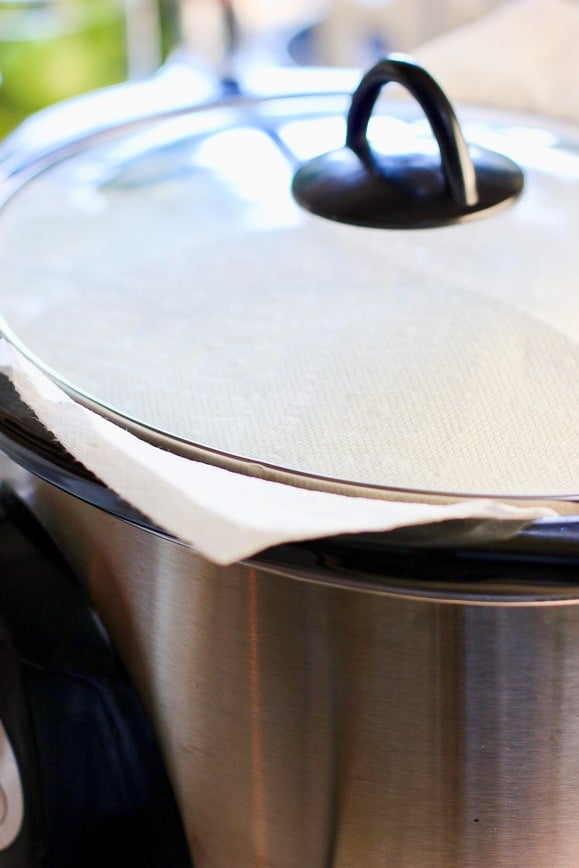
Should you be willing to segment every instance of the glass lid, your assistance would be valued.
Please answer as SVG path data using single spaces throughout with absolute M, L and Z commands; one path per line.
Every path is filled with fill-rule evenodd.
M 111 130 L 23 166 L 5 186 L 0 215 L 0 310 L 3 333 L 77 398 L 148 439 L 186 455 L 281 479 L 348 487 L 511 497 L 571 497 L 579 492 L 579 246 L 576 242 L 579 193 L 579 131 L 545 124 L 541 119 L 466 110 L 459 113 L 467 140 L 510 156 L 524 169 L 524 189 L 518 200 L 494 214 L 462 224 L 411 230 L 368 228 L 329 220 L 301 208 L 291 190 L 295 171 L 304 161 L 343 145 L 347 97 L 329 94 L 227 102 Z M 431 128 L 418 108 L 386 97 L 379 102 L 369 126 L 370 141 L 387 154 L 433 153 Z

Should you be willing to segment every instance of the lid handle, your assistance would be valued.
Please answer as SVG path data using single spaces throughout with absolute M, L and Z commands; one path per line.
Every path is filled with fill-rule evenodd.
M 516 164 L 502 155 L 480 148 L 469 150 L 452 106 L 441 88 L 426 70 L 410 59 L 391 56 L 379 62 L 365 74 L 353 95 L 348 115 L 345 148 L 317 157 L 298 169 L 293 182 L 294 196 L 303 207 L 321 216 L 347 223 L 386 228 L 424 228 L 460 222 L 513 201 L 521 192 L 523 185 L 522 172 Z M 368 124 L 381 90 L 388 83 L 398 83 L 405 87 L 423 109 L 438 145 L 439 155 L 423 149 L 411 154 L 384 154 L 370 147 L 367 137 Z
M 353 95 L 348 116 L 346 146 L 360 155 L 367 155 L 370 149 L 367 139 L 368 123 L 382 87 L 390 83 L 397 83 L 405 87 L 421 106 L 428 120 L 439 146 L 443 171 L 452 197 L 462 207 L 475 206 L 478 200 L 478 193 L 476 175 L 458 120 L 449 101 L 439 85 L 423 68 L 412 61 L 393 57 L 389 57 L 378 63 L 365 74 Z

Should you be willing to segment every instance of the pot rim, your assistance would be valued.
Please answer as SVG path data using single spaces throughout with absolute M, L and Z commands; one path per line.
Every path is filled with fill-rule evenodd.
M 264 568 L 305 582 L 366 591 L 371 593 L 453 603 L 495 605 L 523 605 L 568 604 L 579 602 L 577 571 L 579 564 L 579 517 L 569 516 L 536 520 L 509 538 L 491 544 L 426 547 L 404 538 L 404 528 L 400 532 L 360 534 L 280 545 L 241 562 L 249 567 Z M 160 528 L 106 486 L 57 444 L 50 445 L 45 438 L 38 439 L 19 425 L 14 416 L 8 421 L 4 412 L 0 418 L 0 447 L 7 456 L 22 468 L 51 486 L 144 532 L 151 533 L 191 551 L 191 546 Z M 367 567 L 369 553 L 373 559 L 389 558 L 388 570 L 392 569 L 392 558 L 401 557 L 406 563 L 409 557 L 422 558 L 426 567 L 439 563 L 457 568 L 466 563 L 495 564 L 524 569 L 530 565 L 534 574 L 540 572 L 540 576 L 515 588 L 512 582 L 478 581 L 475 589 L 473 579 L 455 578 L 432 585 L 402 578 L 388 582 L 384 576 L 384 564 L 372 574 Z M 545 589 L 545 570 L 554 572 L 548 593 Z M 363 554 L 364 568 L 352 566 L 359 553 Z M 560 577 L 571 570 L 568 584 Z M 6 427 L 13 427 L 9 437 L 6 432 Z

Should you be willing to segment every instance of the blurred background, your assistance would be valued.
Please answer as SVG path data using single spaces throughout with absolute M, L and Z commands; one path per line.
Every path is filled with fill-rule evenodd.
M 478 18 L 496 6 L 517 0 L 0 0 L 0 137 L 37 109 L 78 94 L 127 80 L 147 77 L 175 53 L 202 68 L 224 74 L 235 64 L 254 65 L 257 69 L 277 65 L 365 66 L 387 51 L 408 51 L 432 37 Z

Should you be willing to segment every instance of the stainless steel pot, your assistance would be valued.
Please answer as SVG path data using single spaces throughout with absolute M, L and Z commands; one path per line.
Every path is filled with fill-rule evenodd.
M 502 868 L 573 868 L 579 844 L 575 821 L 579 803 L 579 685 L 578 676 L 579 532 L 575 518 L 540 522 L 514 539 L 494 545 L 438 547 L 405 534 L 340 538 L 280 547 L 228 568 L 211 565 L 190 547 L 169 536 L 113 494 L 54 443 L 7 388 L 3 403 L 0 440 L 7 455 L 32 473 L 16 474 L 15 484 L 83 578 L 153 717 L 180 806 L 194 862 L 200 868 L 339 868 L 395 866 L 402 868 L 473 868 L 488 864 Z M 473 208 L 466 191 L 461 208 Z M 152 435 L 135 421 L 138 434 Z
M 274 550 L 253 561 L 225 568 L 211 565 L 187 546 L 131 524 L 46 485 L 34 483 L 31 502 L 86 583 L 152 714 L 183 816 L 195 865 L 294 868 L 400 865 L 410 868 L 573 867 L 577 850 L 579 703 L 579 534 L 568 526 L 569 556 L 550 557 L 538 530 L 527 536 L 528 554 L 393 549 L 338 540 Z

